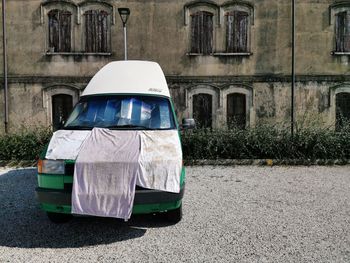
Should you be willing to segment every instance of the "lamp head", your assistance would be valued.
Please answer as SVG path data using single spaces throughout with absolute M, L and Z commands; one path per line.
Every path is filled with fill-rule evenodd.
M 126 24 L 130 14 L 130 9 L 128 8 L 118 8 L 118 12 L 124 25 Z

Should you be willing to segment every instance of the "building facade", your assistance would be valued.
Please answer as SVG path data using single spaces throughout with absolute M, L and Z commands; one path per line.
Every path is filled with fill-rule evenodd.
M 194 117 L 199 125 L 205 127 L 251 127 L 261 122 L 274 123 L 288 122 L 291 114 L 291 1 L 285 0 L 197 0 L 41 0 L 8 0 L 6 8 L 9 108 L 9 130 L 14 131 L 22 126 L 39 125 L 52 125 L 56 127 L 61 120 L 66 118 L 84 88 L 93 75 L 108 62 L 124 58 L 122 23 L 117 12 L 118 7 L 129 7 L 131 12 L 128 22 L 128 59 L 157 61 L 165 72 L 179 120 L 186 117 Z M 323 126 L 337 127 L 346 119 L 350 119 L 350 1 L 318 0 L 298 0 L 296 11 L 296 85 L 295 106 L 297 120 L 308 123 L 312 120 Z M 0 132 L 4 133 L 4 96 L 2 83 L 0 98 Z M 4 50 L 0 44 L 1 57 Z M 1 72 L 5 69 L 0 64 Z

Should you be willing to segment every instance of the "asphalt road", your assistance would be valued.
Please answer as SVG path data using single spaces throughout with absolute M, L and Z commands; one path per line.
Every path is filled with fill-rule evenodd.
M 0 262 L 350 262 L 350 166 L 334 167 L 261 167 L 254 166 L 220 167 L 188 167 L 187 186 L 184 202 L 184 219 L 176 225 L 168 225 L 157 216 L 138 216 L 125 223 L 119 220 L 100 218 L 75 218 L 68 224 L 56 225 L 49 222 L 44 212 L 40 211 L 34 196 L 36 181 L 34 169 L 22 169 L 18 170 L 0 169 Z

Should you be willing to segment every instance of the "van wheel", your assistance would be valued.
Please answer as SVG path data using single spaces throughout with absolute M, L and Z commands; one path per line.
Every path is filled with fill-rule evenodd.
M 181 221 L 183 213 L 182 212 L 182 203 L 179 208 L 172 210 L 170 210 L 164 213 L 165 219 L 169 222 L 173 223 L 177 223 Z
M 50 221 L 57 224 L 67 223 L 68 222 L 72 219 L 72 215 L 68 214 L 61 213 L 47 212 L 47 215 Z

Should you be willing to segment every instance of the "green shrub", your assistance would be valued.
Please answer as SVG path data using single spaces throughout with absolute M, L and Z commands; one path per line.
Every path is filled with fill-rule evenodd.
M 339 159 L 341 160 L 350 159 L 350 126 L 348 125 L 336 132 L 332 129 L 316 128 L 312 127 L 296 129 L 293 138 L 288 127 L 282 128 L 272 125 L 260 125 L 254 128 L 243 130 L 238 129 L 222 130 L 196 129 L 192 131 L 182 131 L 182 138 L 184 159 L 188 160 L 205 159 L 306 159 L 310 160 L 323 159 Z
M 350 125 L 344 126 L 341 130 L 337 131 L 333 129 L 308 127 L 308 128 L 297 128 L 292 138 L 288 127 L 282 128 L 276 125 L 260 125 L 256 127 L 244 130 L 234 128 L 229 130 L 225 129 L 197 129 L 182 132 L 182 144 L 184 160 L 213 159 L 301 159 L 305 160 L 328 159 L 334 159 L 345 160 L 350 159 Z M 18 132 L 14 134 L 0 135 L 0 160 L 35 160 L 48 142 L 53 133 L 49 128 L 38 127 L 33 129 L 22 129 Z
M 34 128 L 30 129 L 23 128 L 19 131 L 17 133 L 0 135 L 0 160 L 35 160 L 48 142 L 52 134 L 51 130 L 49 128 L 39 127 Z

